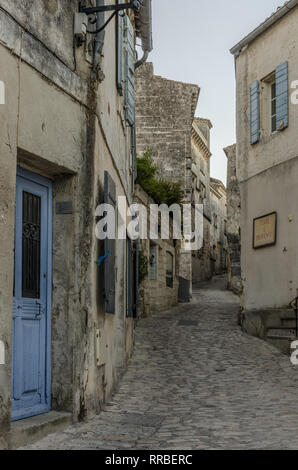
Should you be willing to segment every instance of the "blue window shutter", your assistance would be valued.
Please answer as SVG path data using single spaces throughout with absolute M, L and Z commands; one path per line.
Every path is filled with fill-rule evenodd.
M 123 46 L 124 22 L 123 18 L 122 13 L 118 12 L 117 25 L 117 87 L 120 95 L 122 96 L 123 94 Z
M 289 115 L 289 96 L 288 73 L 288 61 L 276 67 L 276 111 L 277 115 L 276 119 L 277 123 L 277 131 L 280 131 L 287 127 L 288 127 Z
M 250 138 L 251 144 L 255 144 L 255 143 L 259 142 L 260 136 L 260 103 L 259 86 L 259 82 L 257 81 L 250 86 Z
M 105 306 L 105 313 L 110 314 L 115 314 L 115 283 L 116 279 L 115 272 L 115 251 L 116 243 L 115 239 L 110 239 L 106 238 L 104 242 L 104 249 L 106 254 L 109 250 L 109 256 L 104 260 L 105 266 L 104 292 Z M 114 181 L 110 175 L 106 170 L 104 176 L 104 203 L 112 205 L 116 211 L 116 186 Z
M 125 117 L 129 125 L 133 126 L 135 122 L 135 40 L 134 29 L 130 20 L 126 14 L 125 19 L 125 84 Z
M 132 127 L 132 137 L 131 135 L 132 143 L 132 167 L 133 171 L 132 182 L 132 192 L 134 192 L 135 188 L 135 184 L 137 177 L 137 162 L 136 143 L 136 127 L 134 124 Z

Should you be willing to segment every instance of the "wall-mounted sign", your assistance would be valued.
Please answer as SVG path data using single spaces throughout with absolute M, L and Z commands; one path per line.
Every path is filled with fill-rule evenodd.
M 277 222 L 277 213 L 276 212 L 254 219 L 253 234 L 253 248 L 258 249 L 263 247 L 272 246 L 276 244 Z
M 56 214 L 72 214 L 73 212 L 72 203 L 71 201 L 69 202 L 57 202 L 56 205 Z

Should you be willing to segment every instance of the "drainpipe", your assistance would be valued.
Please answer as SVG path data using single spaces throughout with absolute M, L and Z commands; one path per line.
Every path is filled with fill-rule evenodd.
M 137 61 L 135 65 L 135 69 L 139 68 L 142 65 L 147 61 L 149 55 L 149 51 L 147 50 L 145 51 L 144 52 L 143 57 L 139 60 Z
M 94 56 L 94 65 L 93 67 L 95 72 L 99 71 L 101 68 L 100 63 L 104 44 L 105 34 L 105 30 L 100 31 L 102 32 L 97 33 L 95 41 Z M 96 29 L 100 29 L 103 25 L 105 20 L 105 12 L 103 12 L 97 13 Z M 97 7 L 104 6 L 105 2 L 105 0 L 96 0 L 96 5 Z
M 144 0 L 144 2 L 141 6 L 140 10 L 137 14 L 138 32 L 141 37 L 142 41 L 143 57 L 135 63 L 135 70 L 147 61 L 149 54 L 153 50 L 152 29 L 152 0 Z

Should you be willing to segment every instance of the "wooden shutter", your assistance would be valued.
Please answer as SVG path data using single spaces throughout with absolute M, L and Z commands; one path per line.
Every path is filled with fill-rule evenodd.
M 127 303 L 127 317 L 133 317 L 132 300 L 132 243 L 131 239 L 127 236 L 127 247 L 126 251 L 127 255 L 126 257 L 127 275 L 126 281 Z
M 259 86 L 259 82 L 257 81 L 251 85 L 250 90 L 250 138 L 251 144 L 255 144 L 255 143 L 259 142 L 260 134 L 260 103 Z
M 136 317 L 137 318 L 139 313 L 138 309 L 139 295 L 139 242 L 138 239 L 135 243 L 134 248 L 134 295 L 134 317 Z
M 117 18 L 117 88 L 121 97 L 123 94 L 123 42 L 124 26 L 124 22 L 123 13 L 119 11 Z
M 136 318 L 138 315 L 138 303 L 139 271 L 139 245 L 138 241 L 133 242 L 128 236 L 127 241 L 127 317 Z
M 115 280 L 116 282 L 115 273 L 115 251 L 116 243 L 115 239 L 105 238 L 104 245 L 105 253 L 110 252 L 109 256 L 105 260 L 105 272 L 104 287 L 105 309 L 105 313 L 110 314 L 115 314 Z M 114 181 L 110 175 L 106 170 L 104 176 L 104 200 L 105 204 L 109 204 L 113 206 L 116 212 L 116 186 Z
M 125 19 L 125 117 L 129 125 L 133 126 L 135 122 L 135 41 L 134 30 L 131 22 L 128 16 L 126 14 Z
M 288 74 L 288 62 L 285 62 L 277 67 L 276 70 L 276 123 L 277 131 L 280 131 L 287 127 L 288 127 L 289 115 L 289 97 Z

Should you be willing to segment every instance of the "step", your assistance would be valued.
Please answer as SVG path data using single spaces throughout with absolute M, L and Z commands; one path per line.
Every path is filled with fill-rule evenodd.
M 50 434 L 63 430 L 72 424 L 72 413 L 52 411 L 51 412 L 44 414 L 13 422 L 11 425 L 9 440 L 9 448 L 12 450 L 32 444 Z
M 296 328 L 296 318 L 281 318 L 281 323 L 286 326 L 290 326 L 292 328 Z
M 267 339 L 282 339 L 293 340 L 293 342 L 296 338 L 296 328 L 280 327 L 278 328 L 269 328 L 267 331 Z

